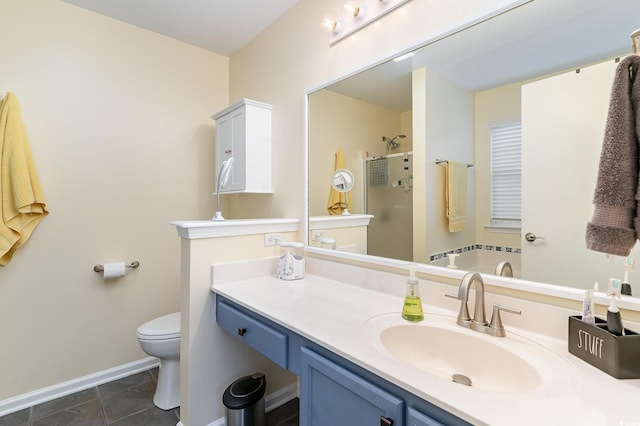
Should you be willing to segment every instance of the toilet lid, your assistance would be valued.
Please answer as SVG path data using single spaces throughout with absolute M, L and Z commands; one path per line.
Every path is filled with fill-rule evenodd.
M 176 338 L 180 338 L 180 312 L 173 313 L 163 316 L 150 321 L 140 326 L 137 330 L 137 334 L 138 338 L 150 340 L 156 340 Z

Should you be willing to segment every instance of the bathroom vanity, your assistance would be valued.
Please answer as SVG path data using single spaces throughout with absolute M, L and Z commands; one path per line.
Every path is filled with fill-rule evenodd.
M 273 273 L 236 281 L 216 282 L 215 265 L 212 290 L 216 295 L 216 320 L 225 331 L 299 377 L 301 425 L 344 425 L 361 424 L 426 425 L 453 424 L 530 425 L 549 424 L 615 425 L 640 421 L 640 380 L 616 380 L 568 353 L 566 339 L 567 319 L 573 310 L 487 293 L 487 305 L 498 303 L 522 309 L 522 317 L 504 316 L 507 337 L 486 336 L 455 325 L 458 301 L 445 298 L 444 293 L 453 294 L 458 288 L 449 284 L 420 280 L 426 321 L 415 324 L 400 320 L 405 276 L 313 259 L 304 280 L 280 281 Z M 455 383 L 443 373 L 430 353 L 442 350 L 451 363 L 471 372 L 472 387 Z M 327 278 L 323 271 L 339 269 L 343 276 L 340 280 Z M 541 315 L 546 317 L 535 325 L 530 322 Z M 450 352 L 444 346 L 460 344 Z M 394 329 L 405 332 L 393 338 Z
M 381 424 L 432 426 L 446 424 L 468 424 L 462 420 L 415 396 L 305 337 L 233 302 L 219 294 L 216 299 L 217 321 L 221 327 L 273 361 L 281 367 L 291 371 L 300 377 L 300 424 L 334 425 Z M 406 414 L 407 423 L 403 422 Z

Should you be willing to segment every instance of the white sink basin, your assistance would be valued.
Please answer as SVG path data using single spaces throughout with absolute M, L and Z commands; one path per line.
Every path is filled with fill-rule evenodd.
M 455 324 L 455 317 L 431 314 L 425 314 L 425 320 L 418 323 L 411 323 L 401 319 L 399 312 L 375 317 L 365 322 L 365 331 L 369 340 L 376 348 L 390 357 L 424 373 L 479 390 L 508 393 L 519 393 L 543 390 L 565 391 L 577 383 L 577 376 L 573 367 L 566 361 L 550 350 L 532 340 L 525 338 L 507 330 L 507 337 L 495 337 L 461 327 Z

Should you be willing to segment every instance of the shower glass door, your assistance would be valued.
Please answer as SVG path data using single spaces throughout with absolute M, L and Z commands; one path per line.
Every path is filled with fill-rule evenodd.
M 413 261 L 413 217 L 412 194 L 412 153 L 400 153 L 378 158 L 369 158 L 365 160 L 365 199 L 366 213 L 374 216 L 368 227 L 367 236 L 367 254 L 409 261 Z

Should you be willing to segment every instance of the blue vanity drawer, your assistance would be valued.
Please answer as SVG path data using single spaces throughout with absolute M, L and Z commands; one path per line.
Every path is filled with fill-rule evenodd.
M 288 369 L 288 357 L 287 353 L 288 337 L 287 335 L 253 318 L 236 308 L 226 301 L 217 299 L 216 320 L 221 327 L 237 339 L 247 344 L 277 364 L 284 369 Z

